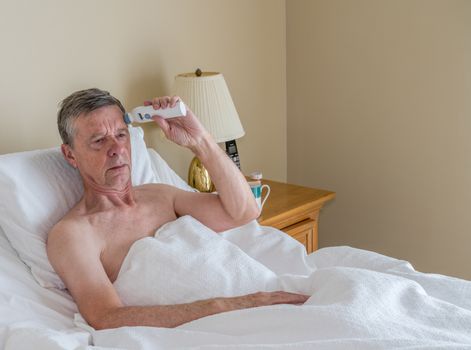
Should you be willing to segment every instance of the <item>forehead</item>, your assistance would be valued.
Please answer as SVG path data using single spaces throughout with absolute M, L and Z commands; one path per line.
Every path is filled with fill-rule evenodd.
M 123 119 L 123 114 L 119 107 L 112 105 L 114 106 L 107 106 L 101 107 L 89 113 L 81 115 L 75 120 L 74 127 L 77 136 L 87 137 L 95 133 L 106 133 L 127 127 Z

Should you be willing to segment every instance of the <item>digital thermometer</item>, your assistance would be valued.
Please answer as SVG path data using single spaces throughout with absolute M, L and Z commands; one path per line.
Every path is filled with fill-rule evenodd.
M 130 112 L 124 113 L 124 120 L 127 125 L 133 122 L 143 123 L 153 121 L 152 117 L 156 115 L 166 119 L 170 118 L 186 116 L 186 112 L 187 112 L 185 104 L 181 101 L 178 101 L 174 107 L 170 108 L 166 108 L 154 109 L 152 105 L 146 106 L 140 106 L 135 108 Z

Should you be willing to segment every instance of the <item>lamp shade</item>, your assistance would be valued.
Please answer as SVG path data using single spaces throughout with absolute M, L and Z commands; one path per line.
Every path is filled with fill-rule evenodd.
M 210 72 L 202 72 L 201 76 L 198 76 L 194 73 L 184 73 L 176 76 L 174 90 L 175 94 L 181 97 L 182 99 L 194 113 L 214 139 L 218 143 L 236 139 L 242 137 L 245 133 L 222 73 Z

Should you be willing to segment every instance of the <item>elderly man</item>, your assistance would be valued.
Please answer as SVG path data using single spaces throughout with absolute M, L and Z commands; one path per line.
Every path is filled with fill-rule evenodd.
M 209 299 L 180 305 L 124 306 L 113 285 L 124 259 L 133 243 L 142 238 L 152 236 L 159 227 L 183 215 L 190 215 L 218 233 L 246 223 L 259 216 L 259 209 L 246 181 L 238 169 L 215 142 L 189 108 L 185 117 L 169 119 L 153 117 L 168 139 L 193 151 L 208 170 L 218 190 L 217 194 L 188 192 L 164 184 L 149 184 L 133 187 L 131 181 L 131 154 L 129 133 L 123 118 L 124 109 L 121 103 L 107 92 L 95 88 L 76 92 L 63 100 L 58 115 L 58 126 L 63 143 L 61 147 L 64 156 L 68 163 L 80 172 L 84 187 L 83 197 L 53 228 L 48 236 L 47 249 L 50 262 L 69 290 L 84 318 L 96 329 L 114 328 L 122 326 L 141 326 L 174 327 L 202 317 L 226 311 L 273 304 L 301 304 L 307 300 L 308 296 L 283 292 L 261 292 L 243 296 Z M 174 107 L 179 97 L 159 97 L 144 103 L 157 110 Z

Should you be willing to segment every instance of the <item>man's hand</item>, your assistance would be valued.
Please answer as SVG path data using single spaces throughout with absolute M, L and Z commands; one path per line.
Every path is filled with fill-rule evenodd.
M 157 115 L 152 118 L 160 127 L 168 139 L 182 146 L 194 150 L 197 145 L 199 145 L 204 138 L 209 136 L 209 134 L 204 128 L 200 121 L 196 117 L 192 111 L 185 104 L 187 111 L 187 115 L 184 117 L 178 117 L 165 119 Z M 157 97 L 150 101 L 145 101 L 143 104 L 147 106 L 152 105 L 158 115 L 158 109 L 173 108 L 180 99 L 178 96 L 169 97 L 168 95 L 163 97 Z
M 259 292 L 243 296 L 226 298 L 216 298 L 216 301 L 221 304 L 223 311 L 227 311 L 271 305 L 280 304 L 290 304 L 301 305 L 308 300 L 309 296 L 305 295 L 280 291 L 275 292 Z

